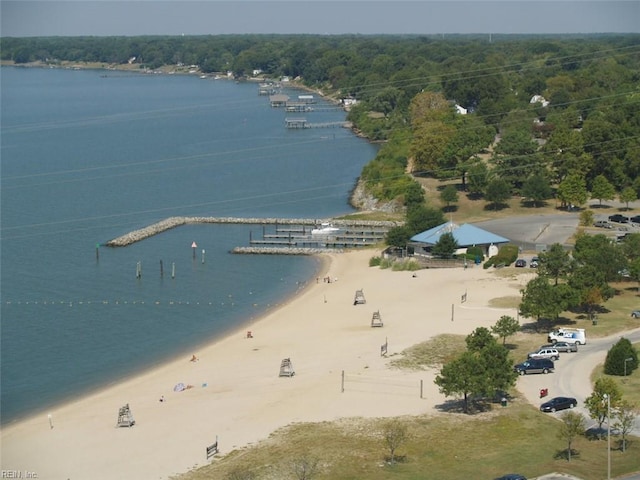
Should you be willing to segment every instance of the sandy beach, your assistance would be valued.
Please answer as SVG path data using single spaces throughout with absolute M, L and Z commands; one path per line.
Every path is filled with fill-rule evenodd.
M 304 421 L 328 421 L 349 416 L 378 417 L 435 412 L 435 406 L 445 400 L 433 382 L 436 371 L 407 372 L 389 368 L 390 358 L 408 347 L 442 333 L 468 334 L 478 326 L 491 326 L 504 314 L 516 316 L 516 310 L 490 308 L 490 299 L 518 295 L 526 279 L 500 278 L 483 268 L 421 270 L 414 274 L 368 267 L 368 260 L 379 251 L 365 250 L 327 256 L 321 275 L 289 302 L 248 327 L 254 338 L 247 338 L 247 328 L 193 353 L 199 359 L 194 362 L 187 356 L 50 411 L 2 429 L 2 469 L 36 473 L 38 478 L 55 479 L 165 478 L 208 463 L 204 449 L 218 438 L 221 455 L 260 441 L 281 426 Z M 128 403 L 136 423 L 132 428 L 116 428 L 118 409 Z M 290 357 L 296 375 L 290 377 L 279 377 L 280 363 Z M 372 314 L 379 310 L 384 327 L 371 328 Z M 355 291 L 362 289 L 367 304 L 354 305 Z M 180 382 L 191 388 L 175 393 L 174 386 Z M 380 356 L 381 345 L 388 343 L 388 355 Z M 346 379 L 343 393 L 341 378 L 344 370 Z M 461 303 L 462 294 L 467 293 L 467 302 Z M 420 398 L 420 380 L 424 386 Z

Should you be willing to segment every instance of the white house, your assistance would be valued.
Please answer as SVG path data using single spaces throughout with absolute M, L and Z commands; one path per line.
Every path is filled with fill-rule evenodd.
M 469 111 L 465 108 L 457 104 L 456 103 L 455 108 L 457 113 L 462 115 L 466 115 L 468 112 Z
M 534 104 L 539 103 L 544 107 L 548 106 L 550 102 L 545 99 L 542 95 L 535 95 L 530 99 L 530 104 Z

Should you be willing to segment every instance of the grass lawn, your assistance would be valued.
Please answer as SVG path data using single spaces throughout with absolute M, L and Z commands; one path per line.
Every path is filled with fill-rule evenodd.
M 302 478 L 294 473 L 296 467 L 316 465 L 317 474 L 306 477 L 321 480 L 363 479 L 374 480 L 400 479 L 405 480 L 421 479 L 456 480 L 463 478 L 491 479 L 509 472 L 518 472 L 530 478 L 551 472 L 570 473 L 586 480 L 599 480 L 606 477 L 607 445 L 605 440 L 588 440 L 584 437 L 575 438 L 572 448 L 574 452 L 570 462 L 565 458 L 566 442 L 558 436 L 561 423 L 550 415 L 545 414 L 517 398 L 506 407 L 496 406 L 490 411 L 471 416 L 460 414 L 441 414 L 434 416 L 402 417 L 390 420 L 407 426 L 407 441 L 399 446 L 395 454 L 401 459 L 394 466 L 388 463 L 389 451 L 381 433 L 388 420 L 354 418 L 314 424 L 295 424 L 277 431 L 268 439 L 256 446 L 236 451 L 197 470 L 181 476 L 182 480 L 221 479 L 269 479 Z M 640 439 L 634 437 L 627 445 L 627 451 L 612 450 L 612 476 L 640 470 Z

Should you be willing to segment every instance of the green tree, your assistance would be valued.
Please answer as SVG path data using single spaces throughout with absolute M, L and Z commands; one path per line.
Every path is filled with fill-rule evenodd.
M 638 416 L 638 410 L 635 404 L 625 400 L 621 400 L 617 406 L 614 413 L 615 422 L 613 427 L 619 430 L 621 438 L 621 449 L 624 454 L 626 450 L 627 437 L 631 432 L 635 423 L 635 421 Z
M 572 292 L 567 286 L 562 284 L 555 286 L 550 284 L 546 277 L 542 276 L 538 276 L 528 282 L 525 288 L 521 290 L 522 298 L 519 308 L 520 314 L 526 317 L 535 318 L 539 329 L 542 318 L 546 318 L 556 320 L 560 313 L 566 310 L 572 301 Z
M 598 283 L 588 283 L 588 285 L 598 285 L 603 286 L 609 281 L 613 281 L 619 278 L 618 272 L 627 267 L 627 260 L 622 246 L 611 242 L 609 238 L 604 234 L 590 235 L 583 234 L 577 236 L 572 254 L 577 263 L 582 267 L 594 267 L 597 272 Z
M 518 375 L 513 368 L 513 361 L 508 350 L 504 346 L 500 345 L 494 340 L 479 351 L 479 354 L 483 362 L 484 368 L 483 374 L 487 382 L 485 393 L 490 394 L 495 394 L 495 392 L 506 392 L 514 386 Z
M 633 187 L 626 187 L 620 192 L 619 197 L 620 202 L 622 202 L 626 204 L 626 209 L 629 210 L 629 203 L 634 201 L 638 199 L 637 194 Z
M 640 257 L 640 233 L 632 233 L 626 235 L 621 245 L 622 250 L 623 254 L 628 261 L 632 262 Z
M 531 136 L 530 132 L 526 127 L 521 128 L 512 128 L 503 133 L 501 140 L 497 144 L 494 150 L 492 161 L 496 166 L 495 171 L 498 177 L 506 181 L 510 187 L 520 188 L 525 180 L 540 169 L 540 159 L 536 154 L 538 146 Z
M 431 250 L 433 255 L 437 257 L 444 258 L 452 258 L 455 251 L 459 248 L 456 240 L 451 232 L 447 232 L 442 234 L 436 243 Z
M 585 421 L 584 417 L 581 413 L 569 411 L 562 414 L 560 418 L 562 421 L 558 435 L 560 439 L 565 441 L 567 445 L 567 460 L 571 462 L 572 449 L 572 445 L 575 438 L 584 434 L 585 430 Z
M 410 239 L 413 234 L 406 225 L 399 226 L 393 227 L 387 232 L 386 237 L 386 242 L 388 245 L 397 247 L 401 248 L 405 248 Z
M 503 339 L 503 347 L 506 343 L 506 338 L 517 333 L 520 329 L 520 325 L 517 319 L 507 315 L 503 315 L 491 328 L 492 333 L 498 336 Z
M 592 210 L 588 208 L 580 212 L 579 219 L 579 224 L 582 226 L 592 226 L 594 223 L 594 215 L 593 210 Z
M 455 131 L 453 127 L 441 121 L 422 122 L 415 128 L 410 148 L 410 153 L 414 160 L 413 167 L 413 173 L 427 173 L 436 174 L 439 168 L 439 163 L 443 156 L 448 142 L 454 137 Z
M 484 162 L 479 160 L 472 164 L 469 168 L 467 176 L 468 180 L 468 188 L 469 192 L 475 195 L 480 195 L 484 193 L 489 181 L 489 170 L 487 166 Z
M 618 340 L 611 348 L 608 352 L 605 360 L 604 369 L 604 374 L 611 375 L 622 376 L 631 374 L 634 370 L 638 368 L 638 353 L 629 340 L 623 337 Z
M 396 461 L 396 455 L 397 449 L 405 443 L 408 439 L 408 428 L 406 424 L 397 419 L 392 419 L 385 422 L 383 428 L 382 435 L 386 446 L 389 451 L 389 460 L 392 466 Z
M 407 213 L 406 225 L 409 231 L 411 236 L 442 224 L 445 223 L 445 219 L 441 210 L 421 205 L 419 205 L 408 210 Z
M 589 316 L 592 319 L 599 305 L 613 296 L 615 292 L 606 281 L 604 273 L 594 266 L 581 264 L 574 269 L 568 280 L 568 285 L 574 293 L 573 299 L 575 303 L 570 306 L 581 307 Z
M 573 261 L 568 251 L 567 251 L 558 243 L 553 243 L 548 250 L 540 254 L 540 261 L 538 267 L 538 274 L 550 277 L 554 280 L 554 284 L 558 286 L 558 280 L 566 278 L 572 269 Z
M 451 204 L 458 202 L 458 193 L 457 188 L 453 185 L 448 185 L 440 192 L 440 197 L 441 201 L 445 203 L 448 211 Z
M 608 410 L 607 395 L 609 399 L 609 404 L 613 410 L 617 407 L 623 397 L 617 384 L 613 379 L 606 377 L 600 377 L 595 381 L 593 393 L 585 399 L 585 404 L 591 418 L 595 420 L 598 424 L 598 430 L 602 433 L 602 425 L 607 418 L 608 414 Z
M 637 282 L 638 282 L 638 290 L 640 293 L 640 257 L 634 259 L 630 262 L 629 263 L 629 267 L 630 277 Z
M 587 192 L 586 183 L 584 177 L 576 174 L 569 174 L 559 185 L 557 194 L 563 205 L 564 206 L 568 206 L 572 205 L 579 206 L 583 205 L 587 199 Z
M 497 210 L 498 205 L 502 204 L 511 197 L 511 188 L 509 184 L 504 180 L 500 178 L 495 178 L 490 180 L 486 187 L 485 192 L 485 197 L 487 201 L 494 205 Z
M 439 388 L 440 392 L 446 396 L 462 396 L 463 400 L 463 409 L 465 413 L 469 413 L 469 400 L 472 395 L 485 392 L 487 388 L 482 374 L 483 368 L 483 363 L 479 357 L 470 351 L 465 351 L 455 359 L 445 364 L 441 369 L 434 381 Z
M 591 192 L 591 197 L 599 200 L 600 207 L 602 204 L 602 200 L 613 200 L 616 194 L 615 187 L 607 180 L 605 176 L 601 174 L 596 177 L 593 182 Z
M 465 340 L 468 350 L 472 352 L 478 352 L 487 347 L 496 343 L 496 340 L 491 333 L 490 330 L 485 327 L 477 327 L 472 333 L 467 336 Z
M 411 208 L 414 206 L 420 205 L 424 203 L 424 191 L 421 185 L 417 182 L 413 180 L 406 188 L 404 194 L 404 204 L 407 208 Z
M 563 121 L 564 117 L 549 119 L 554 122 L 557 126 L 553 131 L 542 149 L 546 158 L 550 160 L 555 183 L 561 183 L 570 173 L 577 174 L 585 179 L 593 164 L 593 159 L 584 153 L 584 142 L 581 134 L 571 125 L 563 125 L 559 122 Z M 578 113 L 574 111 L 575 116 L 578 117 Z
M 450 123 L 455 129 L 455 134 L 449 141 L 443 153 L 443 157 L 439 163 L 439 167 L 438 178 L 445 178 L 460 177 L 463 191 L 467 191 L 467 175 L 472 165 L 479 161 L 478 154 L 491 143 L 495 135 L 495 131 L 492 127 L 485 125 L 482 119 L 475 115 L 455 115 Z
M 548 181 L 545 177 L 539 174 L 535 174 L 526 179 L 522 187 L 521 193 L 522 197 L 530 200 L 536 208 L 537 207 L 542 206 L 546 200 L 552 197 L 552 191 Z

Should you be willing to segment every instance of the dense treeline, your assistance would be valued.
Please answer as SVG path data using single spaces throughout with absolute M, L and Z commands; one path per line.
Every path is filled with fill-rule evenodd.
M 410 198 L 414 187 L 406 172 L 443 179 L 460 178 L 464 190 L 497 204 L 513 193 L 523 195 L 537 205 L 554 194 L 565 204 L 581 205 L 589 198 L 612 199 L 614 194 L 629 202 L 640 196 L 640 35 L 544 36 L 500 36 L 488 37 L 460 35 L 442 38 L 436 36 L 288 35 L 228 35 L 184 37 L 99 37 L 1 38 L 2 59 L 17 63 L 70 61 L 125 64 L 133 59 L 140 68 L 155 69 L 165 65 L 197 65 L 201 72 L 230 72 L 241 77 L 257 69 L 273 79 L 283 76 L 301 79 L 306 85 L 344 97 L 351 96 L 358 100 L 348 117 L 368 138 L 387 142 L 374 162 L 366 167 L 362 177 L 370 191 L 383 200 Z M 466 110 L 466 115 L 455 109 L 454 104 Z

